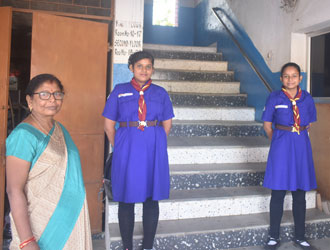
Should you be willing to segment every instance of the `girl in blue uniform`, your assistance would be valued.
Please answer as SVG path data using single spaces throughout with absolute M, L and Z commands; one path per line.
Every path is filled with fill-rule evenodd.
M 143 228 L 144 234 L 143 249 L 152 249 L 158 222 L 159 214 L 158 200 L 168 199 L 170 186 L 168 157 L 167 152 L 167 137 L 172 126 L 173 108 L 168 93 L 162 87 L 152 84 L 151 77 L 154 70 L 154 59 L 152 55 L 144 51 L 133 53 L 129 58 L 128 65 L 134 76 L 130 82 L 117 85 L 111 93 L 106 103 L 103 114 L 105 118 L 105 131 L 110 142 L 113 147 L 112 175 L 112 182 L 113 200 L 119 202 L 118 212 L 120 232 L 122 237 L 124 249 L 129 250 L 133 249 L 134 207 L 136 202 L 143 202 Z M 115 128 L 116 121 L 120 124 L 117 132 Z
M 276 249 L 279 245 L 279 235 L 281 219 L 282 219 L 284 198 L 287 191 L 291 191 L 293 199 L 293 213 L 295 228 L 295 244 L 304 250 L 312 248 L 305 238 L 305 225 L 306 203 L 305 197 L 306 191 L 317 188 L 313 161 L 311 144 L 309 139 L 308 130 L 311 123 L 316 121 L 316 111 L 314 101 L 310 94 L 299 87 L 302 77 L 299 66 L 294 63 L 286 63 L 281 70 L 281 80 L 283 85 L 281 90 L 272 92 L 268 97 L 262 117 L 264 124 L 264 128 L 271 142 L 264 182 L 264 186 L 272 190 L 270 205 L 270 226 L 269 239 L 266 246 L 267 249 Z

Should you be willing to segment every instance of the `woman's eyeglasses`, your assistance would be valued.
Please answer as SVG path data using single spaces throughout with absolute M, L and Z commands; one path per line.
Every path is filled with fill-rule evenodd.
M 55 100 L 62 100 L 64 97 L 64 92 L 56 92 L 52 93 L 44 91 L 40 92 L 32 93 L 34 94 L 38 94 L 40 99 L 43 100 L 49 100 L 51 96 L 52 95 L 53 95 Z

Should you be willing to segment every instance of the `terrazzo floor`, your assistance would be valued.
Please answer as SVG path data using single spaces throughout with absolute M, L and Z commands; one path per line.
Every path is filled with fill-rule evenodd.
M 315 250 L 329 250 L 330 248 L 330 238 L 326 238 L 324 239 L 314 240 L 308 241 L 311 243 Z M 278 250 L 296 250 L 300 249 L 296 247 L 292 242 L 287 242 L 289 243 L 285 243 L 281 244 Z M 93 243 L 93 249 L 96 250 L 105 250 L 104 240 L 94 240 Z M 261 246 L 257 246 L 255 247 L 240 248 L 232 249 L 230 250 L 260 250 L 265 249 Z M 171 250 L 173 249 L 169 249 L 167 250 Z

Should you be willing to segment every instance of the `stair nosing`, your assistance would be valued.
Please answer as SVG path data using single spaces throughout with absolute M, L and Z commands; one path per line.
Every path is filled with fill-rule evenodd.
M 170 164 L 170 176 L 182 175 L 186 175 L 215 174 L 220 174 L 247 173 L 251 172 L 255 173 L 260 172 L 264 172 L 266 167 L 266 162 L 262 162 L 258 163 L 229 163 L 207 164 Z M 184 168 L 180 170 L 180 166 Z M 213 165 L 213 168 L 208 167 Z M 230 168 L 227 166 L 232 165 Z M 243 166 L 244 168 L 238 166 Z
M 189 70 L 173 69 L 168 69 L 158 68 L 160 69 L 155 69 L 155 72 L 167 72 L 165 71 L 172 72 L 176 72 L 193 73 L 212 73 L 225 74 L 223 73 L 228 74 L 234 74 L 234 71 L 226 70 L 228 71 L 222 71 L 206 70 Z
M 269 228 L 269 212 L 262 213 L 243 215 L 220 216 L 216 217 L 187 219 L 176 220 L 160 221 L 159 227 L 162 228 L 162 226 L 171 226 L 165 224 L 176 223 L 180 221 L 181 225 L 184 223 L 189 223 L 189 221 L 194 221 L 194 222 L 211 225 L 209 228 L 199 229 L 189 227 L 190 231 L 181 232 L 168 230 L 163 232 L 158 231 L 155 237 L 166 237 L 176 235 L 174 236 L 179 236 L 199 234 L 204 234 L 220 232 L 227 232 L 241 230 L 245 230 L 263 228 Z M 326 215 L 321 212 L 316 208 L 307 209 L 306 218 L 306 224 L 330 222 L 330 217 Z M 284 211 L 281 226 L 293 225 L 292 215 L 292 211 Z M 235 227 L 235 223 L 229 223 L 228 221 L 238 220 L 239 221 L 243 221 L 247 218 L 250 218 L 247 224 L 241 226 Z M 142 235 L 141 232 L 134 232 L 134 239 L 142 239 Z M 111 237 L 114 241 L 121 240 L 120 236 Z M 112 226 L 118 227 L 118 223 L 109 223 L 109 228 Z M 142 227 L 142 222 L 136 222 L 137 226 L 135 227 Z M 226 223 L 232 225 L 224 225 Z
M 153 44 L 144 43 L 143 45 L 143 49 L 148 50 L 160 51 L 183 52 L 202 53 L 219 54 L 221 55 L 222 53 L 221 52 L 217 52 L 217 48 L 216 47 L 196 46 L 191 46 L 173 45 Z M 173 49 L 168 49 L 171 48 Z
M 169 91 L 167 92 L 171 95 L 183 95 L 198 96 L 214 97 L 212 96 L 221 97 L 247 97 L 247 94 L 243 93 L 236 93 L 238 94 L 232 93 L 202 93 L 194 92 L 196 93 L 186 92 L 175 92 Z
M 230 120 L 232 121 L 224 120 L 175 120 L 175 118 L 172 122 L 172 125 L 215 125 L 234 126 L 263 126 L 263 124 L 262 122 L 252 121 L 240 121 Z

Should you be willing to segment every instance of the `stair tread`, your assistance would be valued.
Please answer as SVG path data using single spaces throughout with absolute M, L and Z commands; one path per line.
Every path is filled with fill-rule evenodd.
M 236 137 L 226 136 L 222 137 L 168 137 L 168 148 L 175 147 L 223 147 L 227 148 L 236 147 L 268 147 L 270 144 L 269 140 L 265 137 Z
M 209 107 L 205 106 L 185 106 L 177 105 L 173 105 L 174 109 L 175 107 L 177 108 L 181 108 L 198 109 L 218 109 L 216 110 L 221 109 L 230 109 L 234 110 L 243 109 L 255 110 L 255 108 L 254 107 L 244 106 L 218 106 L 220 107 L 212 106 Z
M 223 216 L 208 218 L 200 218 L 177 220 L 160 221 L 157 230 L 157 237 L 163 237 L 173 235 L 177 236 L 182 235 L 194 234 L 212 232 L 236 230 L 242 229 L 263 228 L 269 228 L 269 213 L 260 213 L 258 214 L 241 215 L 231 216 Z M 329 221 L 330 223 L 330 216 L 323 213 L 317 209 L 307 209 L 306 214 L 306 223 L 313 223 Z M 109 224 L 110 233 L 112 240 L 120 240 L 120 236 L 117 222 Z M 281 225 L 293 225 L 292 211 L 284 211 Z M 134 238 L 141 239 L 143 232 L 142 223 L 136 221 L 134 231 Z
M 143 49 L 150 50 L 154 50 L 171 51 L 190 52 L 209 53 L 213 53 L 220 54 L 222 53 L 217 53 L 217 49 L 216 47 L 190 46 L 171 45 L 154 44 L 150 44 L 144 43 L 143 45 Z
M 189 83 L 194 84 L 205 83 L 209 83 L 214 84 L 216 83 L 225 85 L 240 84 L 240 82 L 234 81 L 223 81 L 225 82 L 219 81 L 198 81 L 180 80 L 168 80 L 156 79 L 152 79 L 152 82 L 156 84 L 159 83 Z
M 216 188 L 199 189 L 189 190 L 171 190 L 170 196 L 170 200 L 165 200 L 169 202 L 173 201 L 192 200 L 198 200 L 205 199 L 206 196 L 208 200 L 223 198 L 234 197 L 260 196 L 269 195 L 270 191 L 263 187 L 254 186 L 250 187 L 238 187 Z
M 206 70 L 190 70 L 174 69 L 166 69 L 158 68 L 160 69 L 155 69 L 155 72 L 176 72 L 193 73 L 203 73 L 208 74 L 206 73 L 223 74 L 234 74 L 234 71 L 227 70 L 225 71 Z
M 218 173 L 234 173 L 257 172 L 261 172 L 265 171 L 266 163 L 221 163 L 219 164 L 174 164 L 170 165 L 170 169 L 171 175 L 187 174 Z
M 171 190 L 170 196 L 170 200 L 166 200 L 163 202 L 168 202 L 188 200 L 198 200 L 205 199 L 206 196 L 208 200 L 223 198 L 241 197 L 268 196 L 270 195 L 270 190 L 261 186 L 248 186 L 244 187 L 235 187 L 207 188 L 203 189 L 183 190 Z
M 183 190 L 171 190 L 169 199 L 161 201 L 161 203 L 168 203 L 190 201 L 202 201 L 207 197 L 208 201 L 216 199 L 217 200 L 222 199 L 226 199 L 235 197 L 235 199 L 241 197 L 248 198 L 266 196 L 266 197 L 270 196 L 271 191 L 268 189 L 261 186 L 247 186 L 243 187 L 232 187 L 210 188 L 199 189 Z M 317 191 L 308 191 L 311 193 L 315 193 Z M 117 203 L 109 203 L 112 205 L 117 205 Z M 287 195 L 290 195 L 288 191 Z
M 172 124 L 175 125 L 188 125 L 192 124 L 205 125 L 216 125 L 235 126 L 242 126 L 246 125 L 253 126 L 262 126 L 264 125 L 260 122 L 252 121 L 235 121 L 217 120 L 173 120 Z
M 221 64 L 221 65 L 229 63 L 226 61 L 219 61 L 203 60 L 186 59 L 177 59 L 161 58 L 155 58 L 155 62 L 157 61 L 161 62 L 160 61 L 179 62 L 187 62 L 187 63 L 191 61 L 191 62 L 202 63 L 200 64 L 204 63 Z
M 182 92 L 175 92 L 169 91 L 167 92 L 171 95 L 181 95 L 198 96 L 212 97 L 216 96 L 223 97 L 247 97 L 247 94 L 237 93 L 238 94 L 234 93 L 200 93 Z

